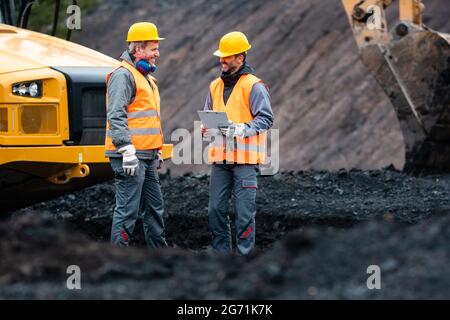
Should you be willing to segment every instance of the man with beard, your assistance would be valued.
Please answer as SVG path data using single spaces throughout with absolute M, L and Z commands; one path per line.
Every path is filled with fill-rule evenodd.
M 223 36 L 220 41 L 219 48 L 214 54 L 219 57 L 222 70 L 222 75 L 211 83 L 205 105 L 204 110 L 209 110 L 226 112 L 230 121 L 229 126 L 220 128 L 220 135 L 216 134 L 208 149 L 208 162 L 212 164 L 212 168 L 210 180 L 209 219 L 209 224 L 213 237 L 212 246 L 215 251 L 221 253 L 232 253 L 232 241 L 228 214 L 230 195 L 234 195 L 234 204 L 236 215 L 236 250 L 238 255 L 248 255 L 254 247 L 255 241 L 255 225 L 257 178 L 258 165 L 263 164 L 266 156 L 265 144 L 266 140 L 265 132 L 270 129 L 273 123 L 273 114 L 268 90 L 265 84 L 255 75 L 253 70 L 246 61 L 248 51 L 251 47 L 246 36 L 241 32 L 232 32 Z M 209 140 L 217 130 L 201 126 L 204 139 Z

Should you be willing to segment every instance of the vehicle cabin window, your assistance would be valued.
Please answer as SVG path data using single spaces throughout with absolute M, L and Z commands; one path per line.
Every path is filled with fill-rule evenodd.
M 2 9 L 0 5 L 0 23 L 5 23 L 3 10 Z

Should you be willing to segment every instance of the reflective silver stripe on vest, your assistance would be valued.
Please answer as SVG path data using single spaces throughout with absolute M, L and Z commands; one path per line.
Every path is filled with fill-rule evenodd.
M 134 129 L 130 129 L 128 130 L 131 135 L 160 135 L 161 133 L 160 129 L 158 128 L 138 128 Z M 110 131 L 111 130 L 107 130 L 106 133 L 107 136 L 111 136 Z
M 256 145 L 249 145 L 241 143 L 237 143 L 236 147 L 237 147 L 238 150 L 254 152 L 265 152 L 265 147 L 264 145 L 260 146 Z
M 257 152 L 264 152 L 266 151 L 266 147 L 264 146 L 252 145 L 248 145 L 240 143 L 237 143 L 236 146 L 237 149 L 242 151 Z M 224 145 L 219 142 L 220 143 L 213 143 L 213 145 L 212 146 L 216 148 L 224 148 Z
M 153 110 L 141 111 L 129 112 L 128 114 L 128 118 L 131 119 L 142 118 L 159 116 L 159 115 L 156 109 L 151 109 Z

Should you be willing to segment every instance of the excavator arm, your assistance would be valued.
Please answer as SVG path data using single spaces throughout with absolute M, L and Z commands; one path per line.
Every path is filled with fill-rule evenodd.
M 395 0 L 343 0 L 343 5 L 348 17 L 354 33 L 355 38 L 359 47 L 374 41 L 384 43 L 391 41 L 387 27 L 387 23 L 385 15 L 385 10 L 395 2 Z M 406 22 L 418 26 L 422 26 L 422 18 L 425 8 L 422 0 L 399 0 L 399 7 L 400 21 Z
M 343 6 L 347 14 L 359 50 L 360 58 L 390 99 L 398 118 L 405 142 L 405 162 L 404 171 L 414 174 L 442 172 L 450 172 L 450 36 L 432 30 L 424 25 L 422 18 L 425 8 L 422 0 L 399 0 L 399 21 L 389 32 L 385 12 L 396 0 L 342 0 Z
M 364 1 L 358 0 L 343 0 L 343 4 L 353 30 L 354 36 L 356 40 L 358 47 L 361 47 L 369 43 L 375 42 L 380 43 L 386 43 L 390 41 L 389 34 L 387 30 L 387 26 L 385 14 L 385 8 L 392 4 L 393 0 L 368 0 Z M 378 24 L 378 28 L 373 27 Z

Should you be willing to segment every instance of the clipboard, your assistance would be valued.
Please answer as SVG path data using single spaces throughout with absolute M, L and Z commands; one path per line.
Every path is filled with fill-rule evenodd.
M 229 126 L 229 121 L 226 112 L 210 111 L 197 111 L 201 120 L 202 123 L 206 128 L 211 129 L 218 129 L 221 127 L 225 127 Z

